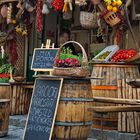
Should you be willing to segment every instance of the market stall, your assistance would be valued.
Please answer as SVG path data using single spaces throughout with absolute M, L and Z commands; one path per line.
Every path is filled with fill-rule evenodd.
M 87 139 L 89 131 L 91 127 L 97 129 L 116 130 L 120 132 L 137 133 L 137 123 L 140 120 L 135 112 L 114 112 L 107 109 L 108 113 L 101 117 L 97 114 L 101 112 L 99 106 L 113 106 L 113 110 L 117 105 L 112 103 L 96 102 L 93 101 L 99 97 L 126 99 L 140 99 L 139 90 L 131 87 L 125 82 L 129 79 L 134 79 L 139 77 L 139 63 L 140 55 L 139 44 L 133 28 L 139 25 L 139 17 L 135 12 L 131 18 L 131 11 L 129 6 L 133 6 L 133 12 L 138 10 L 135 1 L 127 0 L 93 0 L 89 1 L 83 0 L 37 0 L 33 1 L 29 0 L 9 0 L 4 1 L 0 0 L 0 31 L 0 41 L 1 45 L 0 60 L 0 99 L 10 99 L 11 115 L 17 115 L 28 114 L 23 140 L 64 139 Z M 97 107 L 98 111 L 93 114 L 87 109 L 93 106 Z M 132 46 L 129 45 L 129 38 L 131 38 Z M 104 123 L 99 123 L 104 121 Z

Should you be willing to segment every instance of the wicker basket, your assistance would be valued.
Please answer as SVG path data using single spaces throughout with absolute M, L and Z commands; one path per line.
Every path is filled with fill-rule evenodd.
M 80 20 L 81 26 L 87 29 L 94 28 L 96 28 L 98 26 L 97 23 L 97 16 L 96 12 L 89 12 L 81 11 L 80 14 Z
M 17 82 L 23 82 L 26 78 L 22 76 L 17 76 L 12 78 Z
M 104 17 L 105 21 L 109 24 L 111 25 L 109 26 L 114 26 L 120 22 L 121 21 L 117 14 L 117 13 L 112 12 L 108 12 Z
M 72 67 L 68 68 L 58 67 L 54 67 L 53 70 L 52 74 L 58 76 L 62 76 L 77 77 L 87 77 L 89 75 L 88 66 L 88 61 L 86 53 L 84 49 L 81 44 L 77 43 L 79 42 L 71 41 L 67 41 L 69 42 L 64 43 L 60 48 L 58 51 L 57 56 L 56 54 L 56 58 L 59 58 L 60 53 L 62 49 L 66 44 L 70 43 L 74 43 L 80 47 L 82 51 L 83 58 L 82 62 L 82 66 L 80 67 Z

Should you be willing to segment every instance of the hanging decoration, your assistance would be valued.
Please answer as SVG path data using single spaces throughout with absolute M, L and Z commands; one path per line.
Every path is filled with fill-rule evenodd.
M 30 13 L 34 11 L 35 8 L 33 7 L 29 1 L 28 0 L 25 4 L 25 8 L 29 13 L 30 11 Z
M 52 4 L 52 6 L 53 6 L 55 11 L 62 11 L 63 9 L 64 4 L 64 0 L 54 0 Z
M 72 11 L 68 11 L 67 13 L 63 13 L 63 18 L 64 20 L 68 20 L 72 19 Z
M 9 54 L 10 58 L 10 63 L 13 65 L 15 65 L 17 61 L 18 57 L 17 48 L 16 39 L 12 39 L 14 40 L 10 40 L 8 43 L 9 48 L 9 52 L 10 56 Z
M 117 12 L 122 4 L 122 1 L 120 0 L 105 0 L 107 6 L 107 10 L 110 11 Z
M 21 0 L 20 0 L 18 4 L 17 3 L 17 7 L 19 10 L 16 15 L 16 19 L 20 19 L 24 12 L 25 6 L 25 2 L 24 2 Z
M 21 34 L 23 36 L 27 36 L 28 35 L 27 31 L 26 26 L 25 24 L 21 24 L 15 27 L 17 33 Z
M 83 6 L 87 4 L 86 0 L 75 0 L 75 4 L 79 6 Z
M 123 4 L 121 0 L 92 0 L 92 3 L 95 5 L 97 5 L 100 12 L 101 17 L 100 15 L 100 17 L 104 19 L 108 25 L 109 24 L 110 26 L 114 26 L 122 22 L 123 22 L 124 18 L 122 5 Z
M 12 19 L 11 21 L 12 11 L 12 3 L 9 3 L 9 6 L 7 12 L 7 24 L 11 23 Z
M 46 0 L 43 1 L 43 6 L 42 13 L 45 14 L 49 14 L 50 10 L 49 12 L 48 6 Z
M 36 16 L 36 28 L 37 32 L 42 32 L 43 28 L 43 16 L 42 12 L 43 4 L 42 0 L 38 0 L 37 3 Z
M 1 8 L 0 13 L 3 18 L 7 18 L 7 14 L 8 8 L 6 4 L 4 4 Z
M 68 10 L 69 8 L 71 12 L 72 10 L 72 1 L 70 0 L 64 0 L 63 12 L 65 13 L 69 11 Z
M 46 0 L 47 5 L 49 8 L 53 8 L 52 7 L 53 0 Z

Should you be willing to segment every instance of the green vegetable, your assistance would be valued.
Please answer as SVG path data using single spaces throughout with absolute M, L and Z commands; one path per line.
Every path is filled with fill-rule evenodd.
M 60 53 L 59 59 L 61 60 L 65 60 L 67 58 L 73 58 L 71 59 L 76 58 L 80 63 L 81 65 L 82 63 L 82 58 L 83 60 L 82 56 L 83 55 L 79 53 L 78 55 L 74 55 L 72 54 L 72 50 L 68 48 L 63 48 L 61 52 Z
M 13 70 L 13 66 L 10 64 L 5 64 L 1 66 L 0 69 L 0 73 L 9 73 L 10 71 L 10 66 Z

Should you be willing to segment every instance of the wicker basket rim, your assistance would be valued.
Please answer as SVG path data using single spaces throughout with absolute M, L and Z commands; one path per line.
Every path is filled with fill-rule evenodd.
M 85 67 L 85 68 L 89 66 L 87 66 L 75 67 L 65 67 L 67 68 L 63 67 L 59 67 L 53 66 L 53 68 L 62 69 L 71 69 L 76 68 L 74 69 L 79 68 Z
M 82 63 L 83 61 L 83 66 L 84 64 L 87 65 L 88 64 L 88 60 L 87 55 L 82 45 L 79 43 L 75 41 L 69 41 L 65 43 L 61 46 L 60 47 L 56 55 L 56 58 L 59 58 L 60 53 L 62 48 L 67 44 L 70 43 L 74 43 L 78 45 L 81 49 L 82 50 L 83 58 Z

